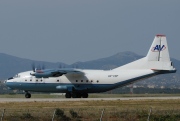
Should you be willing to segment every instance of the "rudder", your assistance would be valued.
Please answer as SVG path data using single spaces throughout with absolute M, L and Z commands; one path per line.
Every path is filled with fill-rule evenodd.
M 146 57 L 147 57 L 148 61 L 170 61 L 169 53 L 168 48 L 166 37 L 165 35 L 156 35 L 152 44 Z

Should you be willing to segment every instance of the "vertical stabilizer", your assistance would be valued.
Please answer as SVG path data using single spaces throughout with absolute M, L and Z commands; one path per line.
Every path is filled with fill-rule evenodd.
M 157 71 L 161 71 L 162 73 L 162 70 L 167 72 L 170 73 L 174 73 L 176 71 L 174 67 L 173 66 L 172 62 L 170 60 L 168 48 L 166 37 L 165 35 L 156 35 L 150 48 L 148 52 L 146 57 L 140 59 L 135 61 L 122 66 L 114 69 L 114 70 L 131 69 L 149 69 Z
M 149 61 L 170 61 L 168 47 L 166 39 L 166 36 L 164 35 L 156 35 L 152 44 L 147 55 L 148 62 Z

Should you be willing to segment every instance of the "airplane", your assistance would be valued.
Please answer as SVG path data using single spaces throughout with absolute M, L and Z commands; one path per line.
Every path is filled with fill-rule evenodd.
M 5 81 L 6 86 L 10 89 L 17 90 L 23 90 L 25 93 L 25 98 L 31 98 L 31 94 L 30 91 L 35 92 L 63 93 L 65 93 L 65 98 L 88 98 L 88 93 L 97 93 L 104 92 L 120 87 L 133 83 L 137 81 L 161 74 L 174 73 L 177 71 L 173 66 L 173 64 L 170 60 L 167 42 L 165 35 L 156 35 L 150 48 L 146 56 L 142 58 L 132 62 L 116 68 L 111 70 L 91 70 L 71 68 L 46 69 L 38 70 L 39 69 L 34 69 L 30 71 L 19 73 Z

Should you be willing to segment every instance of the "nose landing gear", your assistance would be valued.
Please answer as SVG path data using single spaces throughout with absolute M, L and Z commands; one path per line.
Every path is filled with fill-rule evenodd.
M 25 98 L 31 98 L 31 94 L 29 92 L 25 91 L 26 93 L 25 94 Z

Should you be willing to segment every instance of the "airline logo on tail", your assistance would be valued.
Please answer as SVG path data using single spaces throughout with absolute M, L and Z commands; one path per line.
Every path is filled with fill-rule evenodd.
M 166 46 L 164 45 L 160 46 L 162 45 L 157 45 L 150 50 L 153 52 L 157 52 L 162 51 L 166 49 Z

